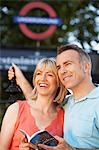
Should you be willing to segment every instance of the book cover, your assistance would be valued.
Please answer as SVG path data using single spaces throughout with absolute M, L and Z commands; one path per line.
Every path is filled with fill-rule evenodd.
M 43 144 L 50 146 L 57 146 L 58 142 L 58 140 L 53 137 L 50 133 L 44 130 L 41 130 L 35 133 L 31 136 L 28 135 L 24 130 L 20 129 L 21 133 L 24 134 L 25 137 L 27 138 L 28 142 L 32 143 L 35 149 L 38 148 L 38 150 L 45 150 L 42 148 L 38 147 L 38 144 L 42 143 Z

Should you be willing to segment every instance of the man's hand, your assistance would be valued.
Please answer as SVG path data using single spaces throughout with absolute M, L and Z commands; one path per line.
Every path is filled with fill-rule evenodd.
M 56 146 L 48 146 L 43 144 L 39 144 L 40 147 L 45 149 L 46 150 L 75 150 L 67 144 L 64 139 L 57 136 L 54 137 L 59 141 L 59 144 Z

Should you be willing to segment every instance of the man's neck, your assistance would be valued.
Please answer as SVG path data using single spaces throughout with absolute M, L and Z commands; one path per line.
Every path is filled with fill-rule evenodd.
M 81 85 L 76 87 L 72 89 L 73 93 L 73 95 L 76 101 L 80 99 L 81 99 L 89 94 L 95 87 L 93 83 L 88 83 L 90 84 L 85 83 L 87 84 L 81 86 Z

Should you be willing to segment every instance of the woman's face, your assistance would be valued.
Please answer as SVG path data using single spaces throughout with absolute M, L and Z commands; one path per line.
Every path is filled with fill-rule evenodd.
M 36 70 L 35 79 L 35 86 L 37 90 L 38 94 L 45 95 L 55 96 L 57 88 L 57 80 L 55 75 L 52 71 L 50 67 L 45 66 L 41 67 L 42 66 L 38 65 Z

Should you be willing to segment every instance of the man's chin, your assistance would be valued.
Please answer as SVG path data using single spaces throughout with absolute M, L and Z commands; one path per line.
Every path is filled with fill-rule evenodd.
M 65 83 L 62 84 L 64 85 L 66 89 L 70 89 L 74 86 L 70 84 L 65 82 Z

